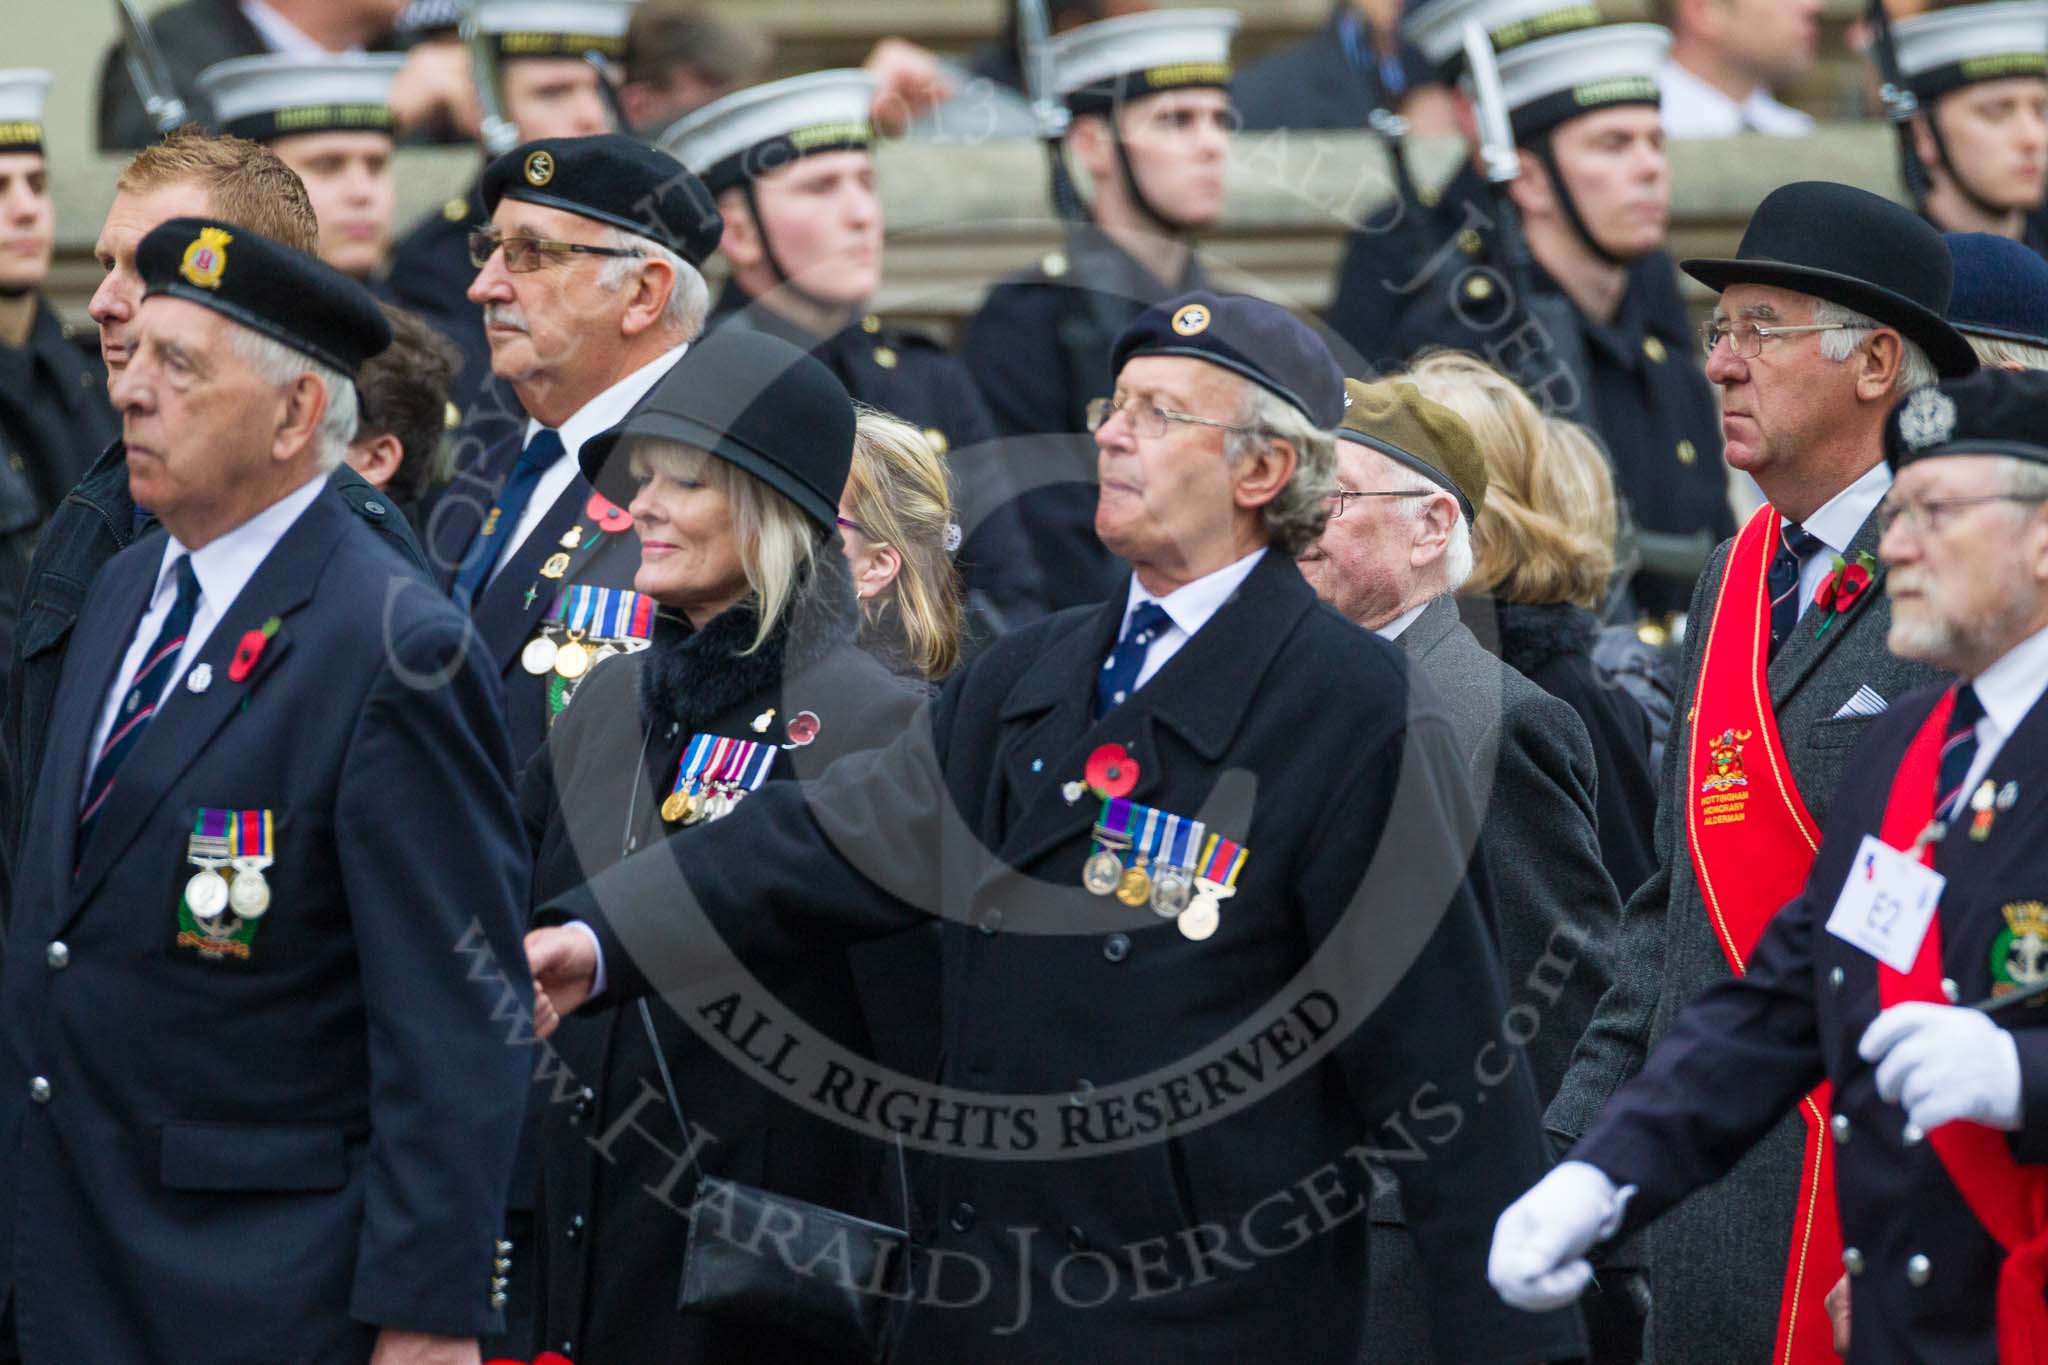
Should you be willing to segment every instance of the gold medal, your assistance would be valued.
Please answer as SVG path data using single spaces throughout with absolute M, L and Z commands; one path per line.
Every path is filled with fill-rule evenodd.
M 1220 924 L 1220 913 L 1216 903 L 1205 897 L 1199 897 L 1177 917 L 1177 925 L 1184 936 L 1193 941 L 1204 941 L 1215 933 Z
M 186 905 L 196 919 L 208 920 L 217 918 L 228 906 L 230 899 L 229 883 L 215 867 L 207 867 L 194 874 L 187 882 L 184 897 Z
M 555 650 L 553 662 L 553 671 L 565 680 L 575 681 L 587 672 L 591 663 L 589 650 L 574 638 Z
M 670 793 L 663 803 L 660 812 L 664 821 L 670 823 L 686 822 L 693 804 L 691 797 L 681 789 Z
M 570 558 L 568 554 L 558 551 L 550 556 L 537 571 L 543 578 L 558 579 L 564 576 L 569 566 Z
M 1116 891 L 1123 874 L 1122 864 L 1116 852 L 1105 849 L 1093 853 L 1084 864 L 1082 883 L 1086 890 L 1097 896 L 1107 896 Z
M 556 643 L 544 635 L 538 635 L 528 642 L 521 654 L 521 665 L 531 675 L 542 676 L 552 671 L 556 663 L 557 648 Z
M 1151 878 L 1142 866 L 1135 866 L 1123 871 L 1115 893 L 1118 900 L 1125 905 L 1134 908 L 1145 904 L 1151 896 Z

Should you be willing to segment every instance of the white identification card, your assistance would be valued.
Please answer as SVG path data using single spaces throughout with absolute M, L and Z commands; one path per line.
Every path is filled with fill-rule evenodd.
M 1911 970 L 1945 887 L 1945 877 L 1870 835 L 1865 835 L 1826 926 L 1828 932 L 1872 955 L 1902 974 Z

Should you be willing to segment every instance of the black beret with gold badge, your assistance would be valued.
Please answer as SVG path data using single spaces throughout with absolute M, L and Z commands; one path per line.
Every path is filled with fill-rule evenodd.
M 525 143 L 489 162 L 480 185 L 486 212 L 494 214 L 503 198 L 573 213 L 650 239 L 669 248 L 693 266 L 700 266 L 716 251 L 723 234 L 723 218 L 704 182 L 670 156 L 622 134 L 542 139 Z

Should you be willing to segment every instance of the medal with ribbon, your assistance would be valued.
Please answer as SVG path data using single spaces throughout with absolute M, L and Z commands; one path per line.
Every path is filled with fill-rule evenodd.
M 664 801 L 661 810 L 664 821 L 689 825 L 722 817 L 736 806 L 743 796 L 757 789 L 765 782 L 779 749 L 774 744 L 697 733 L 685 747 L 672 791 Z
M 522 651 L 522 667 L 536 676 L 551 673 L 571 682 L 583 676 L 593 664 L 612 654 L 643 648 L 650 639 L 656 604 L 651 597 L 626 589 L 574 585 L 556 599 L 544 619 L 542 630 Z
M 1132 811 L 1135 861 L 1123 871 L 1116 892 L 1117 900 L 1133 908 L 1145 904 L 1152 896 L 1152 879 L 1147 867 L 1149 856 L 1156 851 L 1163 827 L 1164 813 L 1156 808 L 1145 806 L 1133 806 Z
M 271 895 L 264 874 L 276 857 L 274 815 L 268 810 L 239 811 L 202 808 L 197 811 L 188 844 L 188 861 L 198 869 L 187 879 L 178 909 L 175 945 L 213 961 L 230 958 L 249 961 L 258 922 L 270 907 Z
M 1093 895 L 1108 896 L 1117 890 L 1124 871 L 1122 853 L 1131 847 L 1132 802 L 1122 797 L 1105 798 L 1094 831 L 1090 854 L 1084 864 L 1081 884 Z
M 1235 894 L 1235 885 L 1248 858 L 1248 851 L 1238 844 L 1219 835 L 1211 834 L 1196 865 L 1192 903 L 1178 916 L 1178 926 L 1183 934 L 1192 940 L 1201 941 L 1213 935 L 1220 924 L 1220 902 Z
M 230 831 L 231 856 L 229 861 L 234 875 L 229 887 L 229 909 L 242 920 L 251 921 L 261 918 L 270 906 L 270 890 L 263 874 L 274 862 L 274 827 L 272 814 L 269 810 L 235 812 Z
M 1172 814 L 1165 814 L 1156 847 L 1152 852 L 1154 866 L 1151 889 L 1151 904 L 1155 912 L 1163 918 L 1176 919 L 1189 907 L 1192 891 L 1193 864 L 1202 845 L 1206 827 L 1203 822 Z

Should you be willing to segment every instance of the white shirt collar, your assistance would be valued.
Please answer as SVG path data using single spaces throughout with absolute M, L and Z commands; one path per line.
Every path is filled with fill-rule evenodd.
M 284 534 L 311 505 L 328 483 L 328 474 L 318 474 L 284 497 L 194 552 L 171 536 L 167 541 L 157 580 L 157 592 L 161 592 L 180 558 L 189 557 L 204 601 L 216 615 L 224 614 Z
M 1842 555 L 1890 488 L 1894 478 L 1888 464 L 1881 461 L 1829 500 L 1800 524 L 1803 529 L 1820 540 L 1836 555 Z
M 321 56 L 330 55 L 324 46 L 306 34 L 286 17 L 263 0 L 240 0 L 240 9 L 272 52 L 306 56 Z M 355 53 L 363 50 L 358 46 L 347 50 Z
M 1776 100 L 1761 85 L 1739 102 L 1673 59 L 1667 58 L 1660 71 L 1661 107 L 1665 129 L 1671 137 L 1692 138 L 1732 136 L 1748 128 L 1772 136 L 1798 136 L 1811 130 L 1813 118 Z
M 590 400 L 557 429 L 567 458 L 574 460 L 585 442 L 619 424 L 689 348 L 687 342 L 666 352 L 620 379 Z M 528 442 L 543 428 L 543 424 L 530 418 L 526 433 Z
M 1396 641 L 1420 616 L 1431 605 L 1431 601 L 1426 601 L 1403 613 L 1378 629 L 1374 632 L 1388 641 Z
M 2021 641 L 1972 680 L 1972 685 L 1984 707 L 1986 718 L 1997 726 L 2002 736 L 2011 736 L 2048 688 L 2048 628 Z
M 1131 577 L 1127 602 L 1119 637 L 1127 630 L 1132 615 L 1143 602 L 1157 601 L 1173 623 L 1189 638 L 1197 633 L 1237 590 L 1267 552 L 1266 547 L 1261 547 L 1227 566 L 1186 584 L 1162 597 L 1156 597 L 1145 589 L 1135 573 Z

